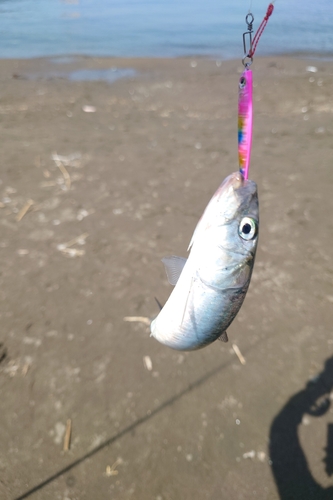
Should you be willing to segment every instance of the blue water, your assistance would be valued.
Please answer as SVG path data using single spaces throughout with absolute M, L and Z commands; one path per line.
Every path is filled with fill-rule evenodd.
M 0 0 L 0 58 L 26 58 L 44 56 L 75 54 L 114 56 L 162 56 L 205 55 L 223 58 L 242 57 L 242 34 L 245 29 L 245 17 L 250 5 L 250 0 L 59 0 Z M 275 9 L 257 49 L 257 54 L 296 53 L 312 54 L 329 57 L 333 56 L 333 0 L 276 0 Z M 252 11 L 255 17 L 254 30 L 258 27 L 267 9 L 268 0 L 252 0 Z

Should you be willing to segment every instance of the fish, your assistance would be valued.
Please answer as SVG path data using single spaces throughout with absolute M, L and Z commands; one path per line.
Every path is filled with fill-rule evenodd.
M 249 286 L 254 264 L 259 232 L 259 208 L 256 182 L 244 178 L 241 172 L 237 171 L 228 176 L 219 187 L 208 204 L 194 231 L 189 247 L 190 253 L 188 259 L 176 256 L 172 256 L 162 259 L 170 283 L 175 286 L 165 305 L 150 325 L 151 335 L 161 343 L 171 348 L 182 351 L 188 351 L 200 349 L 219 339 L 223 341 L 229 340 L 226 331 L 241 307 Z

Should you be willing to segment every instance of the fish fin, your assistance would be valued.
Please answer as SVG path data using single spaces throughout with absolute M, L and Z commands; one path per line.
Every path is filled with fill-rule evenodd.
M 227 341 L 228 343 L 229 338 L 228 340 L 227 332 L 225 331 L 218 337 L 218 341 L 219 340 L 226 343 Z
M 154 297 L 157 304 L 160 310 L 160 312 L 163 308 L 163 307 L 159 301 L 156 297 Z
M 176 285 L 177 282 L 181 274 L 187 260 L 186 258 L 175 256 L 170 256 L 162 259 L 162 261 L 164 265 L 168 280 L 171 285 Z

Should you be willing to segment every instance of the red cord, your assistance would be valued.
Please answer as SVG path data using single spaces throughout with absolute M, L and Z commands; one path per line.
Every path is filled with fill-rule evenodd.
M 274 4 L 270 3 L 267 10 L 266 14 L 257 31 L 254 36 L 252 44 L 252 48 L 249 53 L 248 55 L 251 59 L 253 57 L 258 43 L 261 36 L 266 26 L 269 19 L 269 18 L 273 12 L 274 8 Z

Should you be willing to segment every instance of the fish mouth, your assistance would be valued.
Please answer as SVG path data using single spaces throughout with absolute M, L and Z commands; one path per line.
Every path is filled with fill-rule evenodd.
M 257 196 L 257 186 L 255 182 L 249 179 L 245 179 L 241 172 L 237 171 L 229 175 L 223 182 L 215 194 L 215 196 L 219 197 L 223 196 L 235 196 L 239 199 L 240 203 L 246 199 L 251 199 Z
M 243 176 L 240 171 L 238 171 L 229 175 L 222 184 L 221 187 L 223 190 L 227 190 L 228 191 L 230 189 L 237 190 L 242 187 L 243 187 L 245 180 Z
M 257 216 L 253 217 L 258 220 L 258 215 L 257 187 L 255 182 L 244 178 L 238 170 L 225 178 L 215 193 L 211 201 L 214 206 L 215 204 L 215 210 L 219 212 L 224 224 L 236 218 L 239 213 L 246 216 L 251 212 Z

